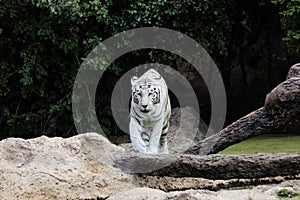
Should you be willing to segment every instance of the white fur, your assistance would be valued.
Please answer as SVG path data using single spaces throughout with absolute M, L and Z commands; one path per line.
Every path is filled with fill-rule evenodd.
M 132 77 L 131 81 L 132 89 L 133 94 L 131 103 L 130 120 L 129 128 L 131 141 L 133 149 L 137 152 L 144 153 L 168 153 L 167 140 L 166 136 L 162 137 L 162 134 L 165 135 L 167 134 L 171 109 L 167 86 L 164 80 L 156 70 L 150 69 L 139 78 L 137 77 Z M 157 99 L 157 93 L 160 96 Z

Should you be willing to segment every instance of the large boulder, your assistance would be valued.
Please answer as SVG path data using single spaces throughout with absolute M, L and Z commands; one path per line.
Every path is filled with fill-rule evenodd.
M 57 137 L 51 138 L 43 136 L 35 139 L 27 140 L 16 138 L 5 139 L 0 142 L 0 199 L 77 199 L 106 198 L 115 193 L 132 188 L 136 187 L 136 183 L 134 176 L 123 173 L 116 169 L 112 168 L 112 154 L 118 151 L 124 151 L 123 149 L 112 144 L 104 137 L 95 133 L 88 133 L 65 139 Z

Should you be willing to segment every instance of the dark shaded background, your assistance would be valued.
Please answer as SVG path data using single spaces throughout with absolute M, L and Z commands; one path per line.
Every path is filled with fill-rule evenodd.
M 67 137 L 77 134 L 73 122 L 71 108 L 71 95 L 74 79 L 81 63 L 87 54 L 100 42 L 115 34 L 132 28 L 157 26 L 172 29 L 186 34 L 201 44 L 210 54 L 221 71 L 227 91 L 228 105 L 227 124 L 256 109 L 263 105 L 265 96 L 275 86 L 284 80 L 290 66 L 299 61 L 299 29 L 299 1 L 273 1 L 263 0 L 252 1 L 222 0 L 204 1 L 182 0 L 166 1 L 162 0 L 144 1 L 107 0 L 99 2 L 95 0 L 69 1 L 62 0 L 47 2 L 40 0 L 34 2 L 27 0 L 5 0 L 0 2 L 0 138 L 13 137 L 33 138 L 42 135 Z M 155 50 L 141 50 L 124 55 L 114 62 L 105 73 L 99 84 L 101 91 L 97 93 L 97 115 L 103 129 L 108 136 L 124 134 L 116 126 L 112 117 L 110 107 L 111 93 L 116 82 L 126 71 L 141 64 L 157 62 L 174 67 L 189 80 L 197 93 L 200 104 L 201 116 L 205 122 L 209 123 L 210 113 L 210 102 L 206 87 L 201 78 L 192 67 L 181 58 L 166 52 Z M 297 132 L 297 120 L 286 127 Z M 176 98 L 172 96 L 173 107 L 176 107 Z

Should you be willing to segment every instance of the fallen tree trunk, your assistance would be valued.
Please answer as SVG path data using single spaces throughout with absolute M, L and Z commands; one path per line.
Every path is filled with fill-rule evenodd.
M 222 179 L 245 178 L 258 178 L 291 175 L 296 175 L 300 173 L 300 153 L 290 154 L 283 153 L 285 154 L 264 154 L 242 155 L 215 155 L 201 156 L 183 155 L 175 162 L 169 166 L 152 173 L 153 175 L 181 177 L 200 177 L 212 179 Z
M 283 153 L 279 154 L 263 154 L 241 155 L 212 155 L 200 156 L 184 154 L 186 155 L 157 155 L 129 154 L 121 155 L 122 159 L 116 159 L 115 166 L 127 172 L 132 173 L 140 173 L 148 175 L 160 176 L 183 177 L 198 177 L 210 179 L 216 179 L 253 178 L 259 178 L 281 176 L 292 175 L 296 175 L 300 173 L 300 153 Z M 169 165 L 165 166 L 167 162 Z M 160 166 L 163 168 L 156 168 Z
M 117 154 L 114 160 L 115 167 L 119 168 L 130 173 L 136 173 L 161 176 L 186 177 L 199 177 L 211 179 L 253 178 L 257 178 L 292 175 L 296 175 L 300 173 L 300 153 L 263 154 L 243 155 L 210 155 L 218 152 L 233 144 L 237 143 L 255 135 L 264 134 L 273 129 L 282 125 L 294 116 L 300 113 L 300 64 L 292 66 L 286 80 L 271 91 L 266 98 L 264 107 L 257 110 L 238 120 L 218 133 L 207 138 L 188 150 L 182 155 L 175 154 L 167 155 L 132 154 L 124 153 Z
M 218 133 L 207 138 L 185 152 L 185 154 L 158 155 L 121 153 L 116 154 L 114 161 L 114 165 L 124 171 L 131 173 L 136 173 L 157 176 L 188 177 L 198 177 L 211 179 L 258 178 L 280 176 L 292 176 L 300 173 L 300 153 L 263 154 L 243 155 L 218 155 L 214 154 L 224 149 L 233 144 L 237 143 L 255 135 L 265 134 L 272 129 L 278 127 L 300 112 L 300 65 L 294 65 L 291 69 L 287 77 L 288 79 L 276 87 L 267 95 L 264 107 L 257 110 L 238 120 Z
M 293 65 L 287 77 L 288 79 L 275 88 L 267 95 L 264 107 L 257 110 L 238 120 L 221 131 L 220 132 L 205 139 L 196 145 L 185 151 L 186 154 L 205 155 L 217 153 L 232 145 L 240 142 L 250 137 L 268 133 L 272 129 L 276 128 L 284 124 L 294 116 L 300 113 L 300 65 Z

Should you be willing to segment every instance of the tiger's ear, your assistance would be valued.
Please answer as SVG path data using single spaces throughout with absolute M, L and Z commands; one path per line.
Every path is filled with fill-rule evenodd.
M 131 85 L 133 86 L 136 82 L 138 79 L 138 77 L 137 76 L 133 76 L 131 79 Z
M 153 79 L 158 80 L 162 78 L 160 74 L 154 69 L 151 69 L 146 72 L 146 73 L 150 74 Z

